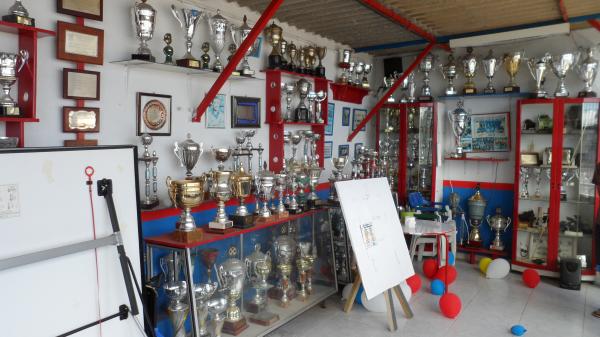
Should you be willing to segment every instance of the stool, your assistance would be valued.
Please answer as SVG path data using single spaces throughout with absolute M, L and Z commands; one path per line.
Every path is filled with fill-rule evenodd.
M 410 252 L 411 256 L 411 262 L 416 254 L 418 261 L 422 261 L 423 256 L 437 256 L 437 240 L 436 236 L 430 236 L 412 235 Z M 432 245 L 432 251 L 425 251 L 425 247 L 428 243 Z

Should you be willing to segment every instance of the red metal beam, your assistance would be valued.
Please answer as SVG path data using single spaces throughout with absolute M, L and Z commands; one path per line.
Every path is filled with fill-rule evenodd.
M 564 3 L 564 0 L 559 0 L 559 7 L 562 19 L 564 22 L 568 22 L 569 20 L 568 13 L 566 7 Z
M 364 5 L 368 7 L 383 16 L 401 25 L 411 32 L 425 39 L 430 42 L 436 42 L 436 37 L 421 27 L 418 26 L 414 23 L 395 12 L 391 9 L 385 6 L 376 0 L 358 0 Z
M 240 46 L 210 89 L 198 107 L 195 115 L 192 120 L 194 122 L 200 122 L 202 116 L 231 74 L 235 69 L 244 56 L 249 47 L 254 43 L 257 38 L 264 29 L 269 21 L 283 2 L 283 0 L 272 0 L 256 23 L 247 37 Z
M 588 20 L 588 22 L 591 26 L 595 28 L 599 31 L 600 31 L 600 21 L 598 20 Z
M 417 57 L 414 61 L 403 73 L 400 78 L 396 80 L 394 84 L 388 90 L 375 105 L 371 110 L 365 117 L 364 119 L 348 137 L 347 140 L 349 143 L 376 113 L 377 114 L 381 108 L 387 101 L 387 100 L 404 80 L 417 66 L 421 61 L 431 50 L 434 47 L 435 43 L 431 41 L 426 47 Z

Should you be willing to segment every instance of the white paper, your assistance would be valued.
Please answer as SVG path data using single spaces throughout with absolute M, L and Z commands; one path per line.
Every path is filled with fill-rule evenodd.
M 67 30 L 65 40 L 65 52 L 69 54 L 73 54 L 86 56 L 91 57 L 98 57 L 98 36 L 90 34 L 86 34 Z
M 8 185 L 0 185 L 0 219 L 4 218 L 15 217 L 19 216 L 20 212 L 19 197 L 19 192 L 18 185 L 14 184 L 10 184 Z

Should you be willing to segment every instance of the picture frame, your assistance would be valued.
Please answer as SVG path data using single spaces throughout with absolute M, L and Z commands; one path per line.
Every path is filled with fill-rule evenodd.
M 539 166 L 539 154 L 536 152 L 523 152 L 521 153 L 520 154 L 520 162 L 521 166 Z
M 363 146 L 363 143 L 355 143 L 354 146 L 354 158 L 358 158 L 359 154 L 358 153 L 359 149 Z
M 324 144 L 324 158 L 327 159 L 332 158 L 333 145 L 333 141 L 325 141 Z
M 460 142 L 465 153 L 507 152 L 511 151 L 510 112 L 499 112 L 501 113 L 472 114 L 467 117 L 465 133 L 461 136 Z
M 261 109 L 260 108 L 261 99 L 259 98 L 236 96 L 231 96 L 231 128 L 260 128 Z
M 104 30 L 61 21 L 57 22 L 57 59 L 69 61 L 73 62 L 103 65 L 104 51 Z
M 137 124 L 137 135 L 140 136 L 146 133 L 155 136 L 171 136 L 172 108 L 172 95 L 138 92 L 136 96 Z
M 351 111 L 350 107 L 343 107 L 342 112 L 342 126 L 349 126 L 350 122 L 350 115 Z
M 60 13 L 99 21 L 103 21 L 103 0 L 57 0 L 57 12 Z
M 257 37 L 255 44 L 256 46 L 256 48 L 247 56 L 255 58 L 259 58 L 261 54 L 262 42 L 263 38 L 259 36 L 260 37 Z
M 100 100 L 100 72 L 85 70 L 81 70 L 70 68 L 63 68 L 63 98 L 67 99 L 82 100 Z
M 348 157 L 349 155 L 349 144 L 342 144 L 344 145 L 339 145 L 338 150 L 338 157 Z
M 327 124 L 325 127 L 325 136 L 333 136 L 334 124 L 335 104 L 333 103 L 328 103 L 327 118 Z
M 353 111 L 352 126 L 352 130 L 353 132 L 356 128 L 362 121 L 366 117 L 367 111 L 366 109 L 362 109 L 355 108 Z M 360 131 L 362 132 L 366 131 L 366 124 Z
M 225 129 L 225 104 L 226 94 L 217 94 L 207 109 L 206 114 L 205 124 L 206 128 Z
M 63 107 L 63 132 L 68 133 L 95 133 L 99 132 L 100 122 L 100 108 L 80 107 Z

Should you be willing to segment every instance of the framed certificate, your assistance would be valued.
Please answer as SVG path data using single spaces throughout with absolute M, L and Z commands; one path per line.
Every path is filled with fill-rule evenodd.
M 100 100 L 100 72 L 81 70 L 67 68 L 63 68 L 63 98 L 67 99 L 86 100 Z
M 99 132 L 99 125 L 100 121 L 99 116 L 100 112 L 99 108 L 79 107 L 63 107 L 63 132 L 84 132 L 95 133 Z
M 103 20 L 103 0 L 57 0 L 57 12 L 64 14 L 70 15 L 101 21 Z
M 57 58 L 62 60 L 101 65 L 103 64 L 104 48 L 104 30 L 93 28 L 65 22 L 59 21 L 57 27 Z

